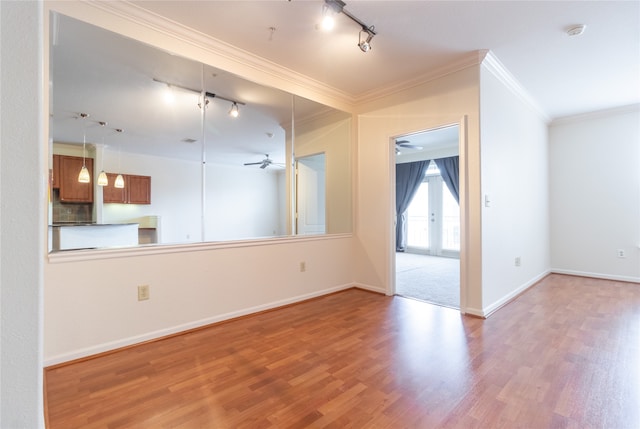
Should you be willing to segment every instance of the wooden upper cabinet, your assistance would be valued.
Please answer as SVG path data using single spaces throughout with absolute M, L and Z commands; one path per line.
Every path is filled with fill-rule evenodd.
M 53 161 L 52 176 L 51 185 L 53 189 L 59 189 L 60 187 L 60 181 L 61 183 L 60 176 L 61 171 L 60 168 L 60 155 L 53 154 Z
M 114 186 L 117 174 L 113 173 L 106 173 L 108 180 L 108 185 L 103 187 L 103 203 L 125 203 L 126 199 L 125 188 L 117 188 Z M 126 186 L 126 180 L 125 183 Z
M 54 159 L 54 181 L 60 189 L 60 202 L 93 203 L 93 158 L 85 158 L 79 157 L 60 155 L 58 161 L 59 163 L 57 175 L 55 170 L 56 166 L 56 162 Z M 78 182 L 78 176 L 83 165 L 83 161 L 89 171 L 91 179 L 90 183 L 82 183 Z
M 125 186 L 124 188 L 115 188 L 114 185 L 117 174 L 113 173 L 107 173 L 109 184 L 103 188 L 103 203 L 140 204 L 151 204 L 151 176 L 127 175 L 123 175 Z
M 127 202 L 131 204 L 151 204 L 151 176 L 126 175 L 125 180 L 126 184 L 128 181 L 127 194 Z

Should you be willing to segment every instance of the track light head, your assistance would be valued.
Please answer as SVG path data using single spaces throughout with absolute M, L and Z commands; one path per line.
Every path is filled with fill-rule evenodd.
M 234 118 L 238 117 L 239 113 L 238 104 L 235 102 L 234 101 L 229 112 L 229 115 Z
M 323 5 L 322 18 L 322 28 L 327 31 L 331 31 L 335 24 L 335 15 L 336 15 L 342 12 L 345 5 L 344 1 L 338 0 L 325 0 L 325 4 Z
M 363 26 L 363 27 L 359 34 L 359 41 L 358 45 L 361 50 L 366 53 L 371 50 L 371 41 L 375 35 L 374 26 L 367 28 Z
M 344 1 L 340 0 L 325 0 L 325 7 L 331 10 L 332 11 L 336 14 L 341 13 L 346 4 Z
M 323 11 L 323 17 L 322 26 L 325 30 L 329 30 L 333 28 L 334 21 L 332 20 L 335 14 L 342 13 L 361 27 L 359 35 L 358 47 L 365 53 L 371 50 L 371 41 L 376 34 L 374 26 L 368 26 L 362 21 L 346 10 L 345 9 L 346 3 L 341 0 L 324 0 Z

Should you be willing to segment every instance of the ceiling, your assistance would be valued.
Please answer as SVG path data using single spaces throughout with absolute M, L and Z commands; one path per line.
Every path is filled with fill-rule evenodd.
M 357 47 L 359 26 L 343 14 L 338 15 L 335 29 L 330 34 L 318 28 L 324 2 L 320 0 L 234 1 L 129 1 L 131 7 L 173 21 L 300 74 L 358 103 L 443 70 L 479 50 L 490 50 L 513 75 L 549 119 L 626 105 L 640 102 L 640 1 L 348 1 L 344 9 L 369 26 L 376 26 L 371 50 L 365 54 Z M 54 28 L 53 71 L 53 141 L 81 143 L 79 112 L 89 113 L 88 141 L 144 153 L 198 160 L 202 151 L 198 144 L 184 143 L 185 139 L 201 140 L 198 95 L 188 91 L 177 91 L 172 108 L 157 99 L 167 88 L 156 79 L 199 90 L 204 80 L 204 89 L 244 103 L 239 120 L 231 123 L 225 115 L 231 104 L 214 98 L 207 109 L 206 133 L 215 136 L 217 155 L 237 164 L 260 161 L 267 152 L 278 162 L 284 162 L 282 124 L 290 120 L 291 96 L 281 91 L 262 87 L 215 68 L 196 63 L 63 16 Z M 296 114 L 308 115 L 322 106 L 296 97 Z M 586 31 L 581 36 L 567 36 L 566 29 L 577 24 L 586 24 Z M 97 125 L 97 121 L 108 121 L 106 129 Z M 120 135 L 112 131 L 114 127 L 126 130 Z M 412 140 L 422 136 L 407 136 Z
M 331 109 L 318 103 L 248 81 L 225 71 L 201 64 L 57 13 L 54 18 L 51 55 L 52 111 L 51 129 L 53 142 L 58 143 L 102 145 L 117 153 L 134 153 L 196 161 L 200 161 L 203 155 L 202 140 L 206 141 L 205 159 L 210 163 L 237 165 L 262 161 L 267 154 L 276 164 L 285 162 L 285 129 L 292 121 L 292 108 L 297 118 L 313 117 Z M 239 116 L 232 119 L 228 114 L 232 100 L 238 102 Z M 201 88 L 209 93 L 203 115 L 201 108 Z M 90 115 L 83 120 L 81 114 Z
M 357 46 L 359 26 L 343 14 L 339 15 L 333 32 L 329 34 L 318 28 L 324 1 L 299 0 L 255 1 L 144 1 L 131 2 L 138 6 L 328 85 L 350 95 L 357 100 L 456 62 L 472 51 L 490 50 L 515 77 L 550 119 L 631 104 L 640 102 L 640 1 L 490 1 L 484 0 L 462 1 L 346 1 L 345 9 L 368 26 L 374 25 L 377 34 L 368 53 L 361 52 Z M 585 23 L 586 29 L 582 35 L 569 37 L 566 28 Z

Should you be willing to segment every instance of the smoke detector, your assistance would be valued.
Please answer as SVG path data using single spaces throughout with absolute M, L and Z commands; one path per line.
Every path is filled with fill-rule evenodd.
M 571 36 L 575 36 L 582 35 L 586 29 L 586 25 L 582 24 L 578 25 L 575 25 L 567 28 L 566 31 L 567 35 Z

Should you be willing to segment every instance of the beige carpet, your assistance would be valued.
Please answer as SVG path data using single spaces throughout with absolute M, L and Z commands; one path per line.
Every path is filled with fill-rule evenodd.
M 443 306 L 459 309 L 460 298 L 459 293 L 460 280 L 459 275 L 459 259 L 423 255 L 408 253 L 396 252 L 396 294 Z

